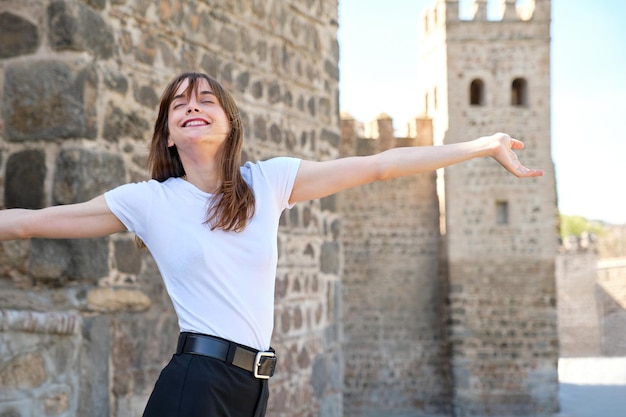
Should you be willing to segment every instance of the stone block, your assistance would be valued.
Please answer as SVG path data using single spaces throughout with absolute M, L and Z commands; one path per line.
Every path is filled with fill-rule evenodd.
M 329 384 L 332 391 L 337 392 L 342 392 L 344 387 L 344 361 L 342 349 L 338 349 L 333 352 L 330 355 L 329 380 Z
M 338 64 L 329 60 L 326 60 L 324 64 L 324 68 L 326 73 L 330 78 L 338 81 L 339 79 L 339 69 Z
M 247 71 L 243 71 L 245 72 L 240 73 L 236 78 L 235 84 L 238 91 L 242 93 L 245 92 L 246 88 L 248 87 L 250 80 L 250 73 Z
M 78 405 L 75 416 L 106 417 L 110 416 L 110 399 L 109 388 L 111 371 L 110 367 L 111 331 L 110 316 L 103 315 L 85 318 L 83 330 L 83 343 L 81 347 L 80 362 L 80 388 Z
M 341 393 L 336 393 L 327 395 L 321 399 L 320 406 L 319 417 L 340 417 L 344 415 L 343 410 L 343 397 Z
M 252 86 L 251 90 L 253 98 L 259 99 L 263 97 L 264 91 L 264 87 L 262 82 L 261 81 L 257 81 L 252 84 Z
M 125 182 L 125 167 L 123 159 L 118 155 L 75 148 L 62 150 L 57 159 L 53 184 L 53 204 L 67 204 L 83 202 L 88 200 Z
M 221 64 L 220 60 L 216 54 L 205 54 L 202 58 L 201 63 L 201 67 L 203 71 L 212 76 L 215 77 L 218 75 Z
M 324 355 L 317 355 L 313 361 L 311 379 L 311 386 L 316 398 L 322 398 L 327 388 L 328 382 L 328 371 L 326 363 L 326 359 Z
M 37 282 L 50 283 L 57 286 L 62 285 L 65 280 L 64 275 L 68 268 L 69 260 L 69 256 L 67 248 L 67 242 L 62 240 L 32 239 L 28 265 L 28 271 Z
M 145 294 L 139 290 L 125 289 L 116 289 L 108 287 L 109 288 L 96 288 L 88 292 L 87 299 L 87 305 L 90 311 L 106 312 L 129 311 L 145 311 L 150 307 L 151 303 L 150 298 Z
M 91 53 L 98 58 L 110 58 L 113 54 L 114 38 L 112 29 L 106 23 L 100 14 L 87 5 L 74 1 L 56 0 L 49 5 L 47 10 L 49 30 L 48 36 L 51 47 L 56 51 L 68 50 Z
M 261 116 L 255 116 L 253 123 L 254 137 L 262 141 L 267 141 L 268 136 L 267 131 L 267 123 L 265 118 Z
M 277 124 L 273 123 L 270 127 L 270 137 L 272 141 L 278 145 L 282 144 L 283 138 L 283 133 L 281 129 Z
M 114 251 L 117 269 L 121 272 L 133 274 L 138 274 L 141 269 L 141 257 L 138 249 L 134 241 L 130 240 L 117 240 L 114 245 Z
M 339 272 L 339 260 L 340 252 L 339 243 L 335 242 L 324 242 L 322 246 L 320 258 L 320 268 L 323 273 L 338 274 Z
M 57 391 L 45 394 L 40 400 L 42 404 L 44 410 L 45 416 L 58 416 L 68 411 L 70 402 L 69 393 L 61 390 L 57 390 Z
M 238 38 L 237 33 L 232 29 L 227 27 L 223 27 L 219 34 L 217 41 L 219 45 L 221 45 L 223 49 L 229 51 L 233 51 L 238 50 Z
M 45 382 L 46 376 L 43 359 L 41 355 L 33 352 L 34 353 L 27 353 L 16 358 L 3 365 L 0 375 L 0 388 L 5 389 L 30 389 L 41 386 Z
M 103 80 L 107 88 L 112 90 L 123 95 L 128 91 L 129 84 L 127 78 L 123 74 L 111 71 L 103 73 Z
M 135 57 L 137 61 L 149 65 L 154 65 L 155 60 L 157 51 L 157 38 L 150 33 L 142 33 L 141 39 L 139 43 L 135 49 Z
M 26 150 L 11 155 L 7 162 L 5 177 L 5 204 L 6 208 L 21 208 L 34 209 L 43 208 L 45 201 L 44 183 L 46 174 L 45 153 L 41 150 Z
M 336 212 L 337 210 L 337 197 L 335 194 L 330 196 L 320 199 L 321 209 L 324 211 Z
M 321 135 L 321 139 L 327 142 L 334 148 L 338 148 L 340 141 L 340 136 L 336 131 L 332 131 L 327 129 L 323 129 Z
M 97 88 L 98 78 L 94 67 L 88 64 L 71 64 L 53 60 L 44 61 L 22 61 L 7 65 L 5 72 L 4 93 L 1 99 L 1 109 L 4 120 L 6 137 L 9 141 L 16 142 L 47 140 L 55 140 L 61 138 L 87 138 L 92 139 L 96 137 L 96 113 L 95 92 Z
M 143 105 L 151 109 L 156 109 L 160 103 L 160 99 L 159 95 L 154 88 L 150 86 L 145 85 L 135 89 L 134 96 L 137 101 Z
M 88 5 L 99 10 L 103 10 L 106 6 L 106 0 L 85 0 Z
M 26 55 L 35 52 L 39 45 L 39 33 L 37 27 L 26 19 L 9 12 L 4 12 L 0 14 L 0 59 Z
M 95 284 L 98 279 L 108 275 L 109 271 L 108 262 L 108 238 L 99 238 L 95 239 L 71 239 L 65 240 L 43 239 L 33 239 L 29 259 L 29 272 L 37 281 L 54 286 L 63 285 L 67 279 L 79 280 Z
M 268 102 L 273 105 L 280 102 L 282 98 L 281 89 L 280 85 L 276 82 L 271 82 L 268 88 Z
M 123 137 L 129 137 L 140 140 L 149 138 L 150 134 L 150 123 L 136 113 L 125 111 L 110 104 L 106 115 L 103 135 L 106 140 L 115 141 Z
M 38 312 L 30 310 L 17 310 L 7 309 L 5 303 L 3 309 L 0 315 L 0 328 L 3 332 L 7 332 L 11 331 L 23 333 L 32 333 L 64 335 L 73 335 L 80 326 L 81 320 L 79 315 L 71 311 L 59 312 Z M 65 358 L 56 362 L 68 362 L 68 358 Z M 38 308 L 31 304 L 27 308 Z

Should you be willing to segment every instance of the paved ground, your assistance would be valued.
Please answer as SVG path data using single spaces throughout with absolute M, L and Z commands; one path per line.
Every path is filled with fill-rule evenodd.
M 561 406 L 559 417 L 626 417 L 626 358 L 562 358 L 559 362 L 559 373 L 560 387 L 559 394 Z

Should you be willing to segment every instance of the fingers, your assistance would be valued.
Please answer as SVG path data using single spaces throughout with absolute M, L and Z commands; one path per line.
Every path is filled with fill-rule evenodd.
M 538 169 L 530 169 L 521 164 L 517 157 L 515 150 L 520 150 L 524 148 L 524 143 L 517 139 L 511 138 L 508 134 L 500 132 L 491 136 L 490 139 L 499 142 L 499 146 L 494 149 L 495 153 L 491 156 L 498 161 L 501 165 L 515 176 L 520 178 L 537 177 L 542 176 L 545 174 L 544 170 Z
M 522 165 L 520 165 L 517 169 L 515 173 L 518 177 L 522 178 L 535 177 L 542 176 L 544 175 L 544 171 L 540 169 L 531 169 L 526 167 Z
M 512 150 L 513 149 L 520 149 L 524 148 L 524 143 L 519 140 L 511 138 L 510 141 Z
M 511 138 L 508 134 L 500 132 L 493 135 L 496 138 L 503 144 L 511 147 L 511 149 L 522 149 L 524 146 L 523 142 L 517 139 Z

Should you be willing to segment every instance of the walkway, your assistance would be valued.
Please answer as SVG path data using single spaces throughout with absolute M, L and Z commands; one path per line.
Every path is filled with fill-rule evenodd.
M 557 417 L 626 417 L 626 358 L 560 358 L 559 363 L 559 377 L 560 385 L 559 394 L 561 406 L 561 412 Z

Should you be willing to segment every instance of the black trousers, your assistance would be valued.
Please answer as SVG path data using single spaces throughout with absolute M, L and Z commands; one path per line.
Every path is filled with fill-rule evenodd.
M 257 379 L 250 373 L 240 368 L 213 358 L 192 354 L 185 353 L 174 355 L 159 376 L 142 417 L 261 417 L 265 416 L 269 394 L 267 380 Z

